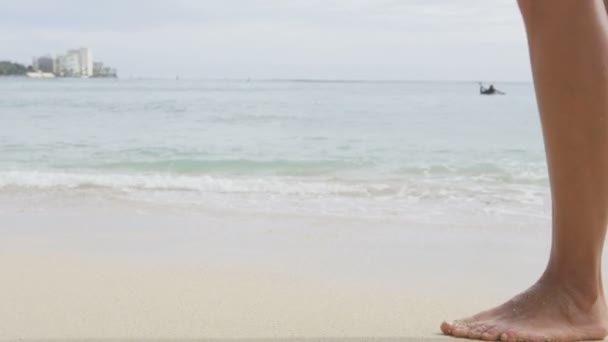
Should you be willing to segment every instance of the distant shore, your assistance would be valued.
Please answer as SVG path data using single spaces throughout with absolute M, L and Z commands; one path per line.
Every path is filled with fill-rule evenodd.
M 46 75 L 37 76 L 25 75 L 1 75 L 0 73 L 0 78 L 13 78 L 34 79 L 119 79 L 119 77 L 117 76 L 102 76 L 82 77 L 61 77 Z

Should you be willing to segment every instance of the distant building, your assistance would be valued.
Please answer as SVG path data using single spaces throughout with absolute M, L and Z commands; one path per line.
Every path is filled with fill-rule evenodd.
M 66 69 L 66 56 L 64 55 L 57 55 L 55 59 L 55 74 L 58 76 L 65 76 L 67 72 Z
M 100 62 L 94 62 L 93 65 L 93 77 L 117 77 L 117 73 L 116 69 L 109 68 L 104 66 L 104 63 Z
M 59 77 L 79 77 L 83 78 L 94 77 L 117 77 L 117 70 L 105 66 L 100 62 L 94 62 L 91 49 L 83 47 L 78 49 L 70 49 L 65 54 L 57 55 L 55 59 L 51 55 L 47 55 L 40 57 L 34 57 L 32 65 L 33 72 L 31 77 L 38 77 L 42 74 L 53 74 Z
M 66 75 L 72 77 L 80 77 L 81 75 L 81 69 L 79 55 L 78 53 L 74 53 L 74 50 L 70 50 L 65 56 L 64 61 L 65 65 L 64 68 L 66 72 Z
M 33 60 L 32 66 L 33 70 L 37 72 L 50 73 L 55 73 L 55 61 L 52 56 L 48 55 L 40 57 L 34 57 Z
M 81 48 L 77 50 L 71 50 L 76 53 L 77 53 L 79 57 L 80 67 L 80 75 L 83 77 L 89 77 L 93 76 L 93 59 L 91 50 L 87 48 Z
M 102 73 L 104 67 L 104 63 L 100 62 L 94 62 L 93 65 L 93 73 L 94 75 L 98 75 Z
M 74 49 L 70 50 L 64 55 L 57 56 L 55 63 L 55 72 L 58 76 L 69 77 L 93 77 L 93 59 L 91 50 L 87 48 L 81 48 L 79 49 Z

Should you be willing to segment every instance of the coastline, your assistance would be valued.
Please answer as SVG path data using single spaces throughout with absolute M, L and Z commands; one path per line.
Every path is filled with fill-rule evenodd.
M 377 220 L 351 220 L 340 218 L 224 214 L 81 195 L 15 196 L 6 192 L 0 195 L 0 217 L 5 224 L 0 230 L 1 303 L 0 320 L 5 328 L 0 331 L 0 339 L 16 339 L 261 338 L 355 338 L 370 337 L 439 338 L 439 324 L 444 319 L 457 318 L 501 302 L 533 282 L 544 265 L 548 244 L 546 227 L 457 227 Z

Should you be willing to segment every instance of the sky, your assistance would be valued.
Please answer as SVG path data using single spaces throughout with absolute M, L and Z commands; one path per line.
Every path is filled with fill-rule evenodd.
M 515 0 L 103 0 L 29 0 L 24 2 L 0 0 L 0 60 L 9 60 L 30 64 L 33 56 L 61 53 L 68 49 L 84 46 L 92 49 L 94 59 L 117 68 L 121 78 L 136 77 L 234 79 L 320 79 L 405 80 L 526 81 L 531 79 L 524 31 Z

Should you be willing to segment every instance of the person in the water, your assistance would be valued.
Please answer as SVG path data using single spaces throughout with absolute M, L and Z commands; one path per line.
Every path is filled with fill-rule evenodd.
M 608 309 L 606 305 L 602 280 L 601 262 L 608 218 L 608 29 L 607 0 L 518 0 L 525 24 L 538 106 L 541 118 L 552 198 L 552 246 L 546 269 L 537 282 L 528 289 L 500 306 L 454 322 L 445 322 L 440 326 L 444 334 L 458 337 L 491 341 L 571 341 L 604 339 L 608 333 Z M 504 274 L 504 277 L 513 277 L 517 274 Z M 473 269 L 477 265 L 465 265 Z
M 492 95 L 498 93 L 498 92 L 495 88 L 493 84 L 490 85 L 487 89 L 483 87 L 484 86 L 480 84 L 480 93 L 486 95 Z

